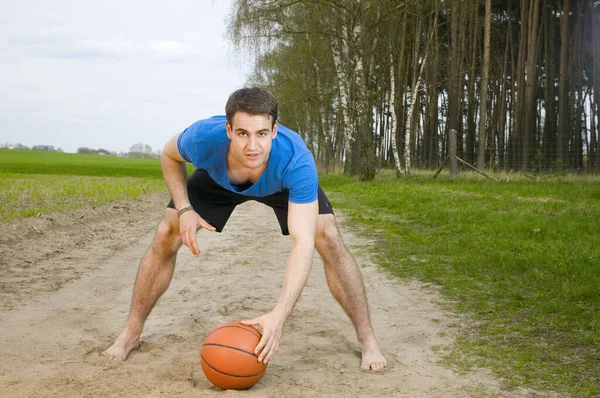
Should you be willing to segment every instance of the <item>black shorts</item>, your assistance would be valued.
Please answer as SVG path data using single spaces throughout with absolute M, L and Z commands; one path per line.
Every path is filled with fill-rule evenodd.
M 268 196 L 262 197 L 245 196 L 225 189 L 219 185 L 211 178 L 206 170 L 201 169 L 197 169 L 187 180 L 188 195 L 190 202 L 194 209 L 202 218 L 215 227 L 218 232 L 222 231 L 226 223 L 236 206 L 247 201 L 252 200 L 265 204 L 273 209 L 278 221 L 283 235 L 289 235 L 287 220 L 288 212 L 288 203 L 289 191 L 285 190 Z M 328 199 L 319 185 L 318 196 L 319 214 L 333 214 L 333 209 Z M 174 208 L 174 203 L 172 199 L 167 207 Z

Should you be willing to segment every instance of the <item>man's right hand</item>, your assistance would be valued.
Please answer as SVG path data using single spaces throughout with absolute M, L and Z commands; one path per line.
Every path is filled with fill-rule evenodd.
M 216 229 L 206 221 L 197 213 L 192 210 L 183 212 L 179 217 L 179 228 L 181 237 L 184 245 L 190 249 L 194 256 L 198 256 L 200 253 L 196 239 L 196 234 L 199 229 L 203 228 L 209 231 L 215 231 Z

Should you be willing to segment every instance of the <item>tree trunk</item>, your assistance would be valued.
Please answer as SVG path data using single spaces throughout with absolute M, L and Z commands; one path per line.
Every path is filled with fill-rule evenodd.
M 585 108 L 586 88 L 583 81 L 584 73 L 584 42 L 583 44 L 584 32 L 588 31 L 586 23 L 589 19 L 583 17 L 587 12 L 588 1 L 580 1 L 578 5 L 575 22 L 573 29 L 572 42 L 574 42 L 571 58 L 571 73 L 573 80 L 572 86 L 574 94 L 573 97 L 572 117 L 570 125 L 573 132 L 571 150 L 572 168 L 577 171 L 582 171 L 584 166 L 583 155 L 584 150 L 583 143 L 583 136 L 587 137 L 586 124 L 581 120 L 585 118 Z
M 524 111 L 522 119 L 521 130 L 522 160 L 521 169 L 529 169 L 530 153 L 535 136 L 536 126 L 535 128 L 536 113 L 536 87 L 538 68 L 538 58 L 537 54 L 539 33 L 538 25 L 539 15 L 539 0 L 531 0 L 531 6 L 529 10 L 529 25 L 527 41 L 526 76 L 525 102 L 523 104 Z
M 347 68 L 344 61 L 348 59 L 348 52 L 346 40 L 340 38 L 336 39 L 334 38 L 332 42 L 332 55 L 336 71 L 340 102 L 340 108 L 343 125 L 342 129 L 344 133 L 344 137 L 343 146 L 346 158 L 351 155 L 351 145 L 354 140 L 354 123 L 350 121 L 349 111 L 350 107 L 348 82 L 350 81 Z
M 480 100 L 480 117 L 479 124 L 477 168 L 481 171 L 483 171 L 485 164 L 486 125 L 487 111 L 487 97 L 489 73 L 490 52 L 491 32 L 491 0 L 486 0 L 485 13 L 484 52 L 482 70 L 482 76 Z
M 375 168 L 373 144 L 372 117 L 372 108 L 367 86 L 368 78 L 368 68 L 365 68 L 365 52 L 362 45 L 363 39 L 363 31 L 361 26 L 356 24 L 352 32 L 352 39 L 355 70 L 354 75 L 355 79 L 354 96 L 353 96 L 356 108 L 357 125 L 359 129 L 357 136 L 358 140 L 357 145 L 358 153 L 355 153 L 357 163 L 354 168 L 361 181 L 368 181 L 375 178 Z
M 554 56 L 555 40 L 553 18 L 552 12 L 548 8 L 547 4 L 545 4 L 544 11 L 544 24 L 545 52 L 545 78 L 544 89 L 545 119 L 543 144 L 544 160 L 544 165 L 546 169 L 550 168 L 556 159 L 556 112 L 555 89 L 555 73 Z
M 413 131 L 414 115 L 414 111 L 418 96 L 419 95 L 418 90 L 421 77 L 418 71 L 418 66 L 420 43 L 422 20 L 419 19 L 415 31 L 415 41 L 413 49 L 413 77 L 411 95 L 411 101 L 405 125 L 404 142 L 404 168 L 406 175 L 410 175 L 411 163 L 411 135 Z
M 514 123 L 509 152 L 511 168 L 523 168 L 523 163 L 519 143 L 523 141 L 522 137 L 524 128 L 523 123 L 526 102 L 525 99 L 526 73 L 525 65 L 527 50 L 529 23 L 529 4 L 530 0 L 521 0 L 521 23 L 519 43 L 519 50 L 517 63 L 516 92 L 516 104 L 514 107 Z
M 594 96 L 593 105 L 591 108 L 591 112 L 592 128 L 594 132 L 591 140 L 593 144 L 594 151 L 592 155 L 594 159 L 594 173 L 600 173 L 600 51 L 594 51 L 593 56 L 593 88 Z M 592 14 L 592 21 L 593 39 L 592 37 L 593 48 L 597 49 L 600 45 L 600 29 L 598 29 L 598 24 L 600 23 L 600 19 L 594 11 Z
M 448 150 L 450 173 L 450 180 L 453 181 L 456 179 L 458 168 L 456 157 L 457 153 L 457 133 L 459 120 L 460 92 L 459 84 L 461 79 L 461 61 L 459 57 L 459 0 L 453 0 L 451 9 L 449 61 L 448 68 L 449 89 L 448 98 Z
M 565 166 L 565 140 L 569 134 L 569 100 L 568 79 L 569 75 L 568 66 L 568 53 L 569 23 L 568 13 L 569 15 L 570 0 L 563 0 L 563 7 L 560 25 L 561 41 L 559 80 L 558 88 L 559 90 L 559 115 L 556 154 L 557 167 L 561 168 Z
M 396 129 L 394 138 L 398 145 L 398 137 L 404 137 L 402 127 L 404 126 L 407 98 L 407 90 L 405 89 L 407 85 L 407 75 L 406 71 L 407 57 L 407 52 L 406 48 L 407 42 L 407 30 L 409 19 L 409 15 L 405 13 L 403 14 L 402 37 L 400 47 L 400 54 L 398 62 L 398 83 L 396 87 L 398 92 L 396 95 L 398 102 L 396 108 L 399 112 L 398 122 L 395 127 Z M 403 153 L 402 148 L 400 148 L 396 145 L 399 155 Z
M 475 83 L 477 76 L 477 69 L 479 38 L 479 34 L 480 30 L 479 25 L 479 8 L 477 2 L 472 2 L 471 4 L 474 9 L 471 14 L 471 18 L 473 22 L 472 38 L 471 47 L 470 68 L 468 80 L 467 96 L 468 100 L 467 109 L 467 128 L 465 140 L 465 157 L 468 162 L 473 164 L 475 160 L 476 129 L 476 124 L 477 102 L 475 96 L 476 85 Z
M 504 57 L 501 80 L 501 88 L 499 102 L 499 122 L 497 142 L 498 142 L 498 162 L 501 168 L 506 168 L 505 158 L 506 150 L 505 146 L 506 140 L 507 112 L 509 98 L 507 98 L 507 87 L 508 81 L 507 77 L 508 69 L 510 44 L 512 36 L 511 33 L 511 27 L 510 20 L 509 18 L 508 27 L 508 35 L 505 46 Z
M 438 166 L 438 153 L 439 149 L 438 136 L 439 121 L 438 116 L 439 112 L 438 105 L 439 100 L 438 93 L 438 79 L 439 67 L 437 45 L 438 47 L 438 27 L 435 18 L 433 26 L 434 31 L 433 34 L 432 46 L 434 46 L 431 51 L 431 67 L 427 69 L 430 71 L 429 78 L 429 96 L 428 105 L 429 111 L 428 122 L 429 130 L 426 150 L 427 166 L 430 168 L 434 168 Z
M 390 75 L 391 79 L 390 98 L 391 123 L 390 130 L 391 141 L 391 145 L 396 173 L 396 177 L 398 178 L 402 176 L 402 169 L 399 156 L 396 137 L 398 123 L 398 119 L 396 109 L 396 100 L 397 96 L 396 91 L 396 78 L 394 68 L 393 56 L 390 50 Z M 405 26 L 406 20 L 406 16 L 404 24 Z
M 464 108 L 464 96 L 463 92 L 467 75 L 465 72 L 467 69 L 468 56 L 467 58 L 467 38 L 470 32 L 467 21 L 470 8 L 465 5 L 470 4 L 469 0 L 458 0 L 460 7 L 460 11 L 457 22 L 458 24 L 457 32 L 459 45 L 457 47 L 457 68 L 455 72 L 459 74 L 459 78 L 457 82 L 458 107 L 457 134 L 457 155 L 464 156 L 465 148 L 465 128 L 462 115 Z

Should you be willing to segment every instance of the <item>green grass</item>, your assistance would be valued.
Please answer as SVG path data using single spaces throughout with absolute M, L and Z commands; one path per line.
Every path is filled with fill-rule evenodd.
M 167 191 L 162 177 L 159 159 L 140 159 L 105 156 L 33 151 L 0 150 L 0 223 L 41 213 L 99 205 L 110 201 L 135 197 L 144 193 Z M 188 166 L 188 174 L 194 167 Z
M 152 178 L 79 176 L 55 175 L 16 174 L 0 172 L 0 222 L 5 222 L 13 219 L 31 216 L 41 213 L 66 210 L 98 205 L 114 200 L 130 198 L 145 193 L 165 191 L 166 187 L 164 181 Z
M 54 152 L 11 150 L 0 150 L 0 171 L 12 173 L 29 174 L 47 174 L 77 176 L 99 176 L 122 177 L 133 177 L 162 179 L 162 175 L 159 160 L 155 159 L 121 158 L 120 157 L 63 153 Z
M 396 180 L 391 177 L 382 177 L 373 182 L 363 183 L 349 177 L 321 175 L 321 183 L 335 206 L 368 229 L 380 243 L 373 250 L 373 255 L 381 266 L 395 275 L 435 283 L 442 287 L 444 293 L 455 302 L 458 310 L 470 315 L 474 322 L 462 331 L 456 346 L 446 354 L 447 362 L 463 366 L 485 366 L 504 377 L 508 385 L 525 385 L 587 397 L 600 396 L 600 184 L 593 179 L 562 178 L 537 182 L 521 179 L 507 183 L 497 183 L 464 174 L 453 184 L 441 176 L 434 180 L 430 174 Z

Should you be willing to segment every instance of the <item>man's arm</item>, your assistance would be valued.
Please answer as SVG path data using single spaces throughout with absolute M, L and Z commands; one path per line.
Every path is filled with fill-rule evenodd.
M 190 205 L 188 197 L 186 179 L 187 175 L 186 162 L 179 152 L 177 145 L 177 141 L 180 134 L 177 134 L 168 141 L 162 150 L 160 158 L 163 176 L 175 205 L 175 209 L 179 210 Z
M 263 330 L 263 336 L 254 352 L 259 356 L 259 361 L 267 363 L 271 360 L 278 350 L 279 344 L 285 321 L 290 315 L 303 290 L 311 270 L 313 257 L 317 218 L 318 214 L 318 203 L 315 199 L 314 203 L 300 204 L 289 203 L 288 212 L 288 226 L 292 240 L 292 246 L 285 271 L 282 289 L 278 300 L 272 312 L 251 320 L 241 322 L 250 325 L 259 325 Z
M 167 142 L 161 153 L 161 166 L 164 178 L 172 198 L 177 211 L 189 206 L 190 204 L 187 189 L 187 176 L 186 161 L 181 155 L 177 146 L 179 134 L 177 134 Z M 185 211 L 179 218 L 179 228 L 181 237 L 183 242 L 192 252 L 197 257 L 200 253 L 196 240 L 196 234 L 199 228 L 204 228 L 213 232 L 215 228 L 204 220 L 194 211 Z

